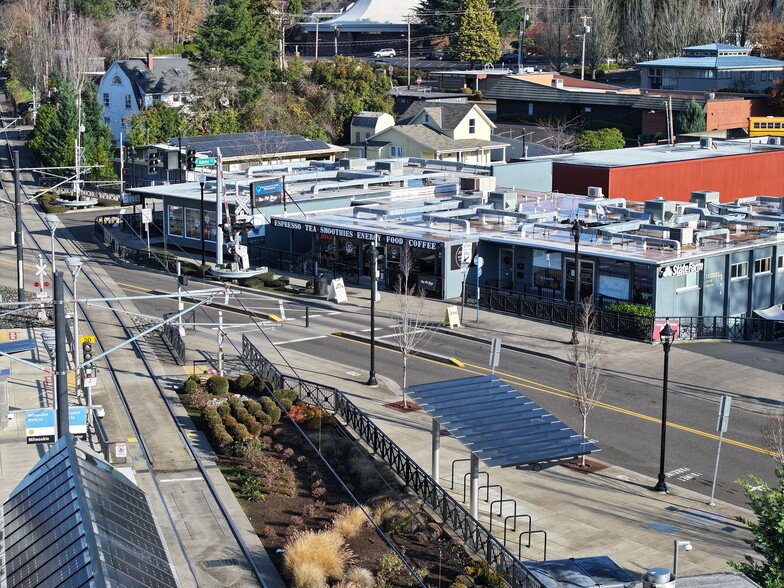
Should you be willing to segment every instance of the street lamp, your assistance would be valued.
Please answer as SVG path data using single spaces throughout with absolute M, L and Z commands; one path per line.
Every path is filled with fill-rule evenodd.
M 582 226 L 579 219 L 575 219 L 571 231 L 575 246 L 574 276 L 573 305 L 572 338 L 569 344 L 577 345 L 579 341 L 577 334 L 578 310 L 578 305 L 580 290 L 580 271 L 579 248 L 579 243 L 582 231 Z
M 667 322 L 660 332 L 660 339 L 664 353 L 663 382 L 663 395 L 662 406 L 661 429 L 660 466 L 658 476 L 658 480 L 653 491 L 662 492 L 667 492 L 667 488 L 664 471 L 665 465 L 666 434 L 667 418 L 668 382 L 669 353 L 676 334 L 668 322 Z
M 59 223 L 59 217 L 54 214 L 48 214 L 45 216 L 45 220 L 50 230 L 51 234 L 52 267 L 52 276 L 56 270 L 55 247 L 55 232 Z
M 75 376 L 74 385 L 75 389 L 78 389 L 79 353 L 78 320 L 77 312 L 78 308 L 76 290 L 77 279 L 83 264 L 82 260 L 78 257 L 67 257 L 65 262 L 72 276 L 73 280 L 72 290 L 74 299 L 73 320 L 73 349 L 74 371 Z
M 678 576 L 679 547 L 683 547 L 686 551 L 690 551 L 694 548 L 690 541 L 686 540 L 680 540 L 674 539 L 674 554 L 672 576 L 672 580 L 677 580 Z
M 199 228 L 201 236 L 201 258 L 202 276 L 204 272 L 204 268 L 206 264 L 205 259 L 205 247 L 204 224 L 204 188 L 206 181 L 206 177 L 204 173 L 200 173 L 198 177 L 198 181 L 200 185 L 200 221 Z
M 366 384 L 370 386 L 377 385 L 377 381 L 375 373 L 375 305 L 377 293 L 377 266 L 379 254 L 375 239 L 369 250 L 371 266 L 371 292 L 370 315 L 370 364 L 369 377 Z

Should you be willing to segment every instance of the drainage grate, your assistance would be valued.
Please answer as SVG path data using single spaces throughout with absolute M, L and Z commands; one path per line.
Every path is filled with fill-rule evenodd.
M 227 558 L 229 559 L 210 560 L 204 561 L 204 566 L 207 568 L 223 567 L 236 565 L 240 565 L 240 561 L 235 558 Z

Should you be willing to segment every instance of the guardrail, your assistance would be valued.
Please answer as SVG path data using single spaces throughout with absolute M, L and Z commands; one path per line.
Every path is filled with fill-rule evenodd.
M 389 466 L 460 538 L 466 545 L 487 562 L 494 571 L 502 575 L 508 584 L 516 588 L 545 588 L 544 584 L 509 550 L 428 474 L 338 389 L 296 377 L 283 374 L 243 335 L 242 342 L 242 358 L 248 368 L 264 379 L 276 390 L 288 388 L 295 390 L 300 398 L 317 404 L 341 418 L 379 457 L 383 458 Z

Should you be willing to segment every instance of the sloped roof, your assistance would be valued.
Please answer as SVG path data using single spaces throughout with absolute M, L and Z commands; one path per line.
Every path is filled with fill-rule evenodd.
M 353 116 L 351 124 L 352 126 L 371 127 L 375 127 L 379 119 L 385 115 L 392 117 L 386 113 L 380 112 L 362 111 Z
M 453 103 L 433 103 L 420 101 L 412 103 L 410 107 L 402 114 L 397 125 L 409 125 L 422 111 L 426 111 L 429 116 L 437 126 L 446 131 L 454 130 L 473 109 L 473 104 Z
M 175 92 L 187 92 L 191 69 L 188 59 L 177 56 L 153 56 L 153 69 L 147 68 L 147 58 L 133 58 L 116 62 L 131 80 L 146 94 L 163 94 Z
M 322 155 L 332 153 L 345 153 L 347 149 L 330 144 L 318 139 L 310 139 L 297 135 L 286 135 L 279 131 L 260 131 L 256 132 L 215 135 L 182 137 L 181 141 L 182 147 L 189 146 L 201 153 L 211 151 L 214 156 L 220 148 L 224 162 L 256 157 L 281 156 L 295 154 L 303 156 Z M 177 137 L 169 138 L 169 144 L 178 145 L 181 140 Z
M 355 32 L 407 32 L 407 26 L 406 16 L 414 11 L 422 0 L 396 0 L 392 3 L 388 0 L 357 0 L 351 7 L 342 14 L 331 19 L 319 22 L 319 27 L 323 30 L 331 30 L 336 25 L 340 31 Z M 310 32 L 315 31 L 316 23 L 300 23 L 302 29 Z
M 722 51 L 720 50 L 729 51 L 729 50 L 736 51 L 744 51 L 748 52 L 751 50 L 743 46 L 721 43 L 710 43 L 701 45 L 689 46 L 684 48 L 684 51 Z
M 642 62 L 636 63 L 637 67 L 670 67 L 681 68 L 737 70 L 754 69 L 771 69 L 784 67 L 784 61 L 751 56 L 712 56 L 688 56 L 674 57 Z
M 4 586 L 10 588 L 26 586 L 124 586 L 129 588 L 146 586 L 173 587 L 178 586 L 158 524 L 146 495 L 126 477 L 92 453 L 88 446 L 68 433 L 56 442 L 13 491 L 2 507 L 2 532 L 4 551 Z
M 456 140 L 444 135 L 425 125 L 404 125 L 402 126 L 396 126 L 381 132 L 375 137 L 379 137 L 391 131 L 396 131 L 409 137 L 418 143 L 437 152 L 456 151 L 464 151 L 481 148 L 506 147 L 505 143 L 490 141 L 479 139 L 464 139 Z

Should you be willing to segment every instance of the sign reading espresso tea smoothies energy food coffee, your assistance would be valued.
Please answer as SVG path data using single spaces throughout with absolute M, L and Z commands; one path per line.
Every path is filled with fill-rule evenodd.
M 371 242 L 377 237 L 380 244 L 398 245 L 402 246 L 407 245 L 413 248 L 437 250 L 444 245 L 440 242 L 390 235 L 378 234 L 371 232 L 319 225 L 285 219 L 273 218 L 271 222 L 273 227 L 306 232 L 321 235 L 354 239 Z

